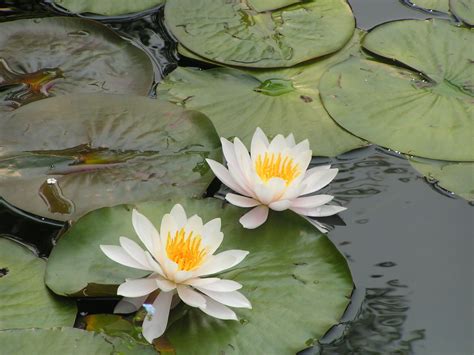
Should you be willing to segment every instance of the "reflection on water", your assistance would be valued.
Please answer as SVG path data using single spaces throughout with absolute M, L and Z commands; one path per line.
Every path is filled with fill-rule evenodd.
M 71 214 L 75 211 L 74 203 L 69 199 L 65 197 L 58 182 L 55 178 L 49 178 L 39 187 L 39 194 L 42 199 L 45 203 L 47 207 L 49 212 L 54 213 L 67 214 Z

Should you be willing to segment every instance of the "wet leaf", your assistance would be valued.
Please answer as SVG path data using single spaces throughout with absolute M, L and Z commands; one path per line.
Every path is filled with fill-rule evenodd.
M 416 7 L 428 10 L 433 10 L 441 12 L 448 12 L 449 10 L 449 0 L 409 0 L 405 2 L 409 3 L 408 4 L 416 6 Z
M 345 0 L 311 0 L 302 2 L 287 0 L 281 0 L 276 3 L 263 0 L 244 1 L 236 0 L 167 0 L 165 7 L 165 19 L 171 31 L 182 45 L 201 56 L 213 61 L 235 66 L 254 67 L 288 67 L 304 61 L 332 53 L 343 47 L 351 37 L 356 24 L 350 8 Z M 289 7 L 273 10 L 273 7 L 297 2 Z M 252 4 L 259 10 L 269 9 L 273 11 L 259 12 L 251 8 Z
M 198 110 L 206 114 L 213 122 L 220 136 L 228 138 L 237 136 L 248 145 L 257 126 L 270 135 L 294 133 L 297 140 L 309 139 L 314 155 L 327 156 L 334 156 L 365 145 L 365 142 L 345 131 L 330 118 L 321 103 L 318 87 L 320 77 L 329 67 L 350 57 L 359 55 L 359 43 L 362 32 L 357 31 L 350 42 L 342 50 L 331 56 L 287 69 L 257 70 L 242 71 L 229 68 L 217 68 L 204 71 L 190 68 L 178 68 L 157 86 L 159 96 L 184 107 Z
M 146 355 L 151 355 L 156 354 L 152 347 L 138 344 L 132 340 L 126 340 L 119 338 L 110 337 L 102 334 L 71 328 L 57 328 L 53 329 L 36 329 L 10 330 L 0 331 L 0 342 L 2 345 L 2 353 L 7 354 L 64 354 L 73 355 L 96 354 Z
M 94 331 L 99 333 L 103 333 L 110 336 L 119 337 L 126 339 L 133 339 L 138 342 L 148 346 L 147 341 L 143 337 L 141 333 L 141 327 L 136 326 L 130 321 L 119 315 L 107 314 L 93 314 L 85 317 L 86 327 L 86 331 Z
M 46 262 L 36 256 L 27 248 L 0 235 L 0 330 L 20 328 L 46 328 L 62 326 L 72 326 L 76 317 L 76 307 L 73 301 L 55 296 L 47 288 L 44 284 L 44 277 Z M 4 344 L 1 340 L 2 348 L 0 352 L 4 351 Z
M 199 214 L 205 222 L 217 217 L 222 218 L 222 229 L 225 235 L 223 244 L 219 250 L 240 249 L 251 251 L 246 259 L 233 270 L 223 273 L 221 277 L 239 281 L 243 286 L 242 292 L 251 300 L 253 310 L 236 309 L 240 321 L 221 321 L 208 316 L 199 310 L 180 305 L 172 311 L 171 318 L 175 312 L 183 312 L 181 316 L 172 323 L 166 335 L 178 354 L 218 354 L 231 351 L 242 354 L 280 354 L 293 353 L 306 347 L 306 339 L 318 339 L 333 325 L 337 323 L 348 303 L 352 287 L 352 280 L 345 260 L 326 236 L 322 235 L 308 222 L 292 212 L 271 213 L 268 222 L 256 230 L 245 230 L 238 221 L 244 210 L 214 199 L 199 200 L 165 201 L 101 209 L 82 217 L 60 240 L 49 258 L 46 282 L 58 294 L 75 294 L 87 287 L 86 294 L 95 294 L 92 285 L 116 285 L 123 282 L 125 278 L 144 276 L 145 273 L 122 266 L 108 259 L 98 247 L 102 244 L 118 244 L 119 236 L 126 236 L 140 243 L 131 226 L 131 208 L 135 207 L 158 226 L 163 215 L 169 212 L 176 202 L 182 203 L 189 215 Z
M 474 26 L 474 2 L 471 0 L 450 0 L 450 9 L 453 14 L 464 22 L 471 26 Z
M 474 40 L 474 32 L 466 28 L 457 27 L 444 20 L 418 21 L 414 19 L 389 23 L 376 28 L 364 38 L 363 47 L 379 56 L 396 62 L 380 62 L 353 58 L 333 67 L 323 75 L 320 86 L 321 96 L 325 107 L 333 119 L 348 131 L 371 142 L 408 154 L 434 159 L 458 161 L 474 161 L 474 142 L 471 135 L 474 130 L 474 69 L 470 48 Z M 395 64 L 400 62 L 404 67 Z
M 80 14 L 89 13 L 107 16 L 116 16 L 130 14 L 151 9 L 162 4 L 166 0 L 132 0 L 134 1 L 126 0 L 103 1 L 91 0 L 55 0 L 54 2 L 57 4 L 73 13 Z
M 0 139 L 2 146 L 0 153 L 0 195 L 11 204 L 30 213 L 62 221 L 75 219 L 88 211 L 105 206 L 170 197 L 178 195 L 201 196 L 214 178 L 205 161 L 207 157 L 220 159 L 220 142 L 213 126 L 205 116 L 199 113 L 186 111 L 172 104 L 144 97 L 97 94 L 56 97 L 31 104 L 15 111 L 0 121 Z
M 455 162 L 431 160 L 417 157 L 410 157 L 409 160 L 413 167 L 426 177 L 430 179 L 438 181 L 438 185 L 445 189 L 458 195 L 469 201 L 474 201 L 474 162 Z
M 149 58 L 145 53 L 120 37 L 104 25 L 90 20 L 68 17 L 52 17 L 44 18 L 24 19 L 0 23 L 0 112 L 14 109 L 25 104 L 52 96 L 76 93 L 99 93 L 147 95 L 153 82 L 153 67 Z

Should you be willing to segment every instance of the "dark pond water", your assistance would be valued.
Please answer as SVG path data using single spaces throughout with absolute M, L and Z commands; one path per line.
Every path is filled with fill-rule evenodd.
M 328 235 L 349 260 L 356 287 L 351 304 L 339 325 L 334 328 L 314 347 L 303 354 L 391 354 L 466 355 L 473 354 L 473 242 L 474 232 L 473 205 L 444 191 L 418 174 L 406 160 L 394 153 L 375 147 L 371 147 L 344 155 L 332 161 L 340 170 L 340 174 L 327 190 L 349 209 L 340 215 L 342 220 L 333 219 L 325 221 L 335 225 Z M 175 67 L 178 59 L 174 53 L 175 45 L 167 34 L 162 23 L 162 12 L 141 19 L 114 22 L 109 25 L 147 50 L 154 59 L 157 66 L 157 80 Z M 0 206 L 0 234 L 7 234 L 35 245 L 41 255 L 46 258 L 53 244 L 53 239 L 62 225 L 28 216 L 7 206 Z M 351 0 L 359 28 L 369 29 L 383 22 L 405 18 L 425 18 L 440 16 L 405 7 L 397 0 Z M 30 1 L 0 1 L 0 15 L 2 20 L 44 12 L 52 14 L 51 7 L 34 4 Z M 112 303 L 108 300 L 92 301 L 79 300 L 80 312 L 98 313 L 111 310 Z M 314 164 L 327 162 L 323 159 L 315 159 Z M 182 61 L 181 65 L 196 64 Z

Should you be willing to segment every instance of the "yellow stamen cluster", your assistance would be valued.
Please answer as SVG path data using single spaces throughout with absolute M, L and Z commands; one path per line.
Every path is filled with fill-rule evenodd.
M 256 172 L 261 179 L 266 182 L 272 178 L 280 178 L 286 181 L 286 185 L 288 185 L 297 177 L 301 174 L 299 167 L 299 165 L 295 163 L 293 158 L 289 156 L 286 156 L 283 158 L 281 153 L 276 154 L 266 152 L 263 159 L 261 153 L 257 158 L 255 165 Z
M 192 230 L 187 236 L 185 229 L 182 228 L 174 234 L 174 238 L 169 232 L 167 238 L 166 250 L 168 258 L 178 264 L 179 270 L 186 271 L 191 271 L 199 267 L 202 263 L 207 253 L 206 249 L 201 247 L 202 239 L 200 235 L 193 236 Z

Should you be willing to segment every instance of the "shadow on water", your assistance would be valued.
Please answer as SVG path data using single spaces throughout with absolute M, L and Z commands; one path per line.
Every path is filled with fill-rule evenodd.
M 345 154 L 336 159 L 314 158 L 313 165 L 331 163 L 341 171 L 333 183 L 321 192 L 336 196 L 335 203 L 348 207 L 339 217 L 319 220 L 332 227 L 328 236 L 348 259 L 356 287 L 351 302 L 340 324 L 335 326 L 312 348 L 301 354 L 335 355 L 340 354 L 370 355 L 387 354 L 472 355 L 473 316 L 472 311 L 472 272 L 473 268 L 472 251 L 473 210 L 471 205 L 430 183 L 416 172 L 403 157 L 380 148 L 370 147 Z M 150 14 L 132 21 L 113 22 L 108 25 L 148 52 L 153 58 L 157 67 L 157 81 L 175 67 L 177 60 L 174 43 L 166 32 L 161 9 L 157 14 Z M 0 204 L 0 234 L 11 236 L 37 248 L 40 256 L 47 258 L 62 224 L 27 215 L 5 204 Z M 434 15 L 410 9 L 397 0 L 350 0 L 360 28 L 367 29 L 386 21 L 405 18 L 428 18 Z M 51 9 L 29 0 L 0 1 L 0 20 L 10 20 L 19 16 L 51 15 Z M 115 299 L 90 300 L 78 299 L 80 314 L 111 312 Z M 215 183 L 210 187 L 209 196 L 220 187 Z M 220 189 L 216 194 L 221 197 L 224 191 Z

